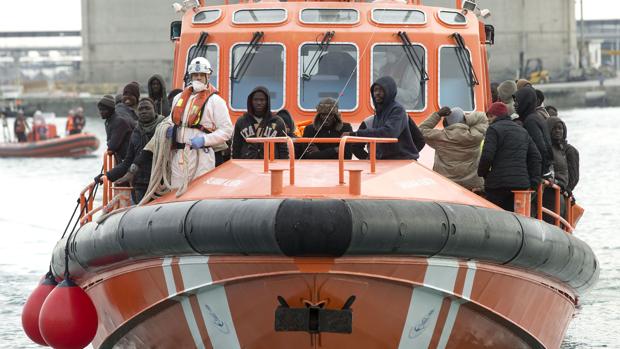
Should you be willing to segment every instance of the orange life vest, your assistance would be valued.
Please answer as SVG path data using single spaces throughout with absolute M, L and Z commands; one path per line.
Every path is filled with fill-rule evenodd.
M 68 132 L 71 131 L 74 127 L 74 117 L 70 115 L 70 116 L 67 117 L 66 127 L 66 131 Z
M 207 89 L 198 93 L 189 106 L 186 105 L 193 91 L 192 86 L 185 88 L 173 109 L 172 116 L 172 120 L 175 125 L 181 126 L 184 112 L 187 106 L 189 109 L 187 126 L 192 127 L 199 128 L 200 123 L 204 107 L 208 100 L 212 95 L 217 93 L 217 91 L 210 83 Z

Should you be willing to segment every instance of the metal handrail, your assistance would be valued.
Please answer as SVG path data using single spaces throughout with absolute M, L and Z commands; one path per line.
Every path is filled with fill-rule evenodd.
M 96 183 L 92 182 L 83 189 L 80 193 L 79 199 L 80 205 L 80 213 L 79 218 L 83 217 L 90 212 L 93 208 L 93 203 L 94 199 L 93 195 L 93 191 Z M 86 192 L 88 192 L 88 200 L 86 197 Z
M 339 138 L 307 138 L 303 137 L 299 138 L 281 137 L 263 137 L 249 138 L 245 141 L 249 143 L 264 143 L 264 149 L 263 159 L 264 163 L 264 172 L 269 172 L 269 162 L 274 160 L 274 155 L 275 143 L 287 143 L 289 158 L 290 185 L 294 185 L 295 181 L 295 156 L 294 143 L 339 143 L 338 155 L 339 167 L 339 184 L 344 184 L 344 165 L 345 147 L 347 143 L 370 143 L 370 172 L 375 174 L 376 168 L 376 143 L 395 143 L 399 141 L 395 138 L 358 137 L 356 136 L 347 136 Z
M 536 217 L 539 220 L 543 221 L 543 214 L 548 215 L 554 219 L 554 225 L 561 227 L 570 234 L 574 231 L 574 222 L 572 214 L 573 203 L 571 196 L 565 195 L 566 201 L 566 219 L 561 216 L 561 203 L 562 189 L 558 185 L 547 180 L 543 180 L 544 181 L 538 185 L 537 192 L 536 206 L 537 204 Z M 515 211 L 526 216 L 530 215 L 529 205 L 524 206 L 523 202 L 531 201 L 531 195 L 532 191 L 512 191 L 515 195 L 515 207 L 519 206 L 519 210 Z M 554 191 L 554 210 L 543 207 L 543 202 L 544 188 L 552 188 Z

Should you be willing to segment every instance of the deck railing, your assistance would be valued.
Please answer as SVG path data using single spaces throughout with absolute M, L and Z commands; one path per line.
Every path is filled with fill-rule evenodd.
M 536 206 L 535 217 L 540 220 L 544 220 L 544 214 L 550 217 L 554 220 L 553 224 L 564 229 L 567 233 L 572 233 L 578 217 L 575 217 L 573 212 L 576 206 L 572 196 L 563 194 L 561 187 L 554 183 L 547 180 L 543 180 L 536 190 Z M 516 212 L 528 217 L 532 215 L 531 208 L 531 196 L 535 192 L 529 189 L 524 191 L 512 191 L 515 195 L 514 203 Z M 543 200 L 545 192 L 545 188 L 549 188 L 553 189 L 554 201 L 554 209 L 551 210 L 543 206 Z M 562 195 L 565 200 L 565 217 L 562 217 L 561 211 L 562 207 L 561 203 Z
M 278 195 L 282 193 L 282 173 L 283 169 L 270 169 L 270 163 L 275 161 L 275 143 L 286 143 L 289 155 L 289 185 L 295 186 L 295 162 L 296 160 L 294 143 L 300 143 L 304 144 L 308 143 L 323 144 L 327 143 L 338 144 L 339 184 L 345 184 L 344 174 L 345 150 L 347 143 L 369 144 L 370 173 L 376 173 L 376 143 L 395 143 L 399 140 L 395 138 L 379 138 L 348 136 L 339 138 L 310 138 L 270 137 L 250 138 L 245 141 L 252 143 L 263 143 L 264 147 L 263 157 L 264 165 L 264 173 L 271 172 L 271 189 L 272 195 Z M 360 195 L 361 191 L 361 170 L 353 169 L 349 171 L 350 175 L 349 192 L 353 195 Z
M 115 162 L 113 154 L 106 151 L 103 160 L 103 168 L 102 170 L 104 174 L 101 178 L 102 182 L 102 205 L 94 207 L 95 194 L 94 190 L 97 185 L 94 181 L 87 186 L 80 192 L 80 226 L 92 221 L 93 216 L 98 212 L 108 213 L 116 209 L 129 206 L 130 201 L 128 192 L 133 189 L 130 187 L 124 187 L 114 186 L 112 182 L 108 179 L 105 173 L 114 167 Z
M 250 143 L 262 143 L 264 147 L 263 158 L 263 169 L 265 173 L 271 173 L 271 195 L 280 195 L 283 191 L 283 174 L 284 168 L 272 168 L 271 164 L 275 161 L 275 145 L 279 143 L 286 143 L 289 154 L 288 158 L 289 186 L 295 186 L 295 168 L 296 164 L 295 143 L 307 144 L 311 143 L 320 144 L 330 143 L 338 145 L 338 185 L 345 185 L 345 149 L 348 144 L 368 144 L 369 152 L 369 173 L 376 173 L 376 143 L 397 143 L 397 138 L 374 138 L 366 137 L 346 136 L 341 138 L 305 138 L 275 137 L 251 138 L 246 141 Z M 544 180 L 537 188 L 535 217 L 540 220 L 544 220 L 544 215 L 552 217 L 555 225 L 562 228 L 568 233 L 572 233 L 575 225 L 583 211 L 574 201 L 572 196 L 563 194 L 562 190 L 557 184 Z M 130 192 L 133 188 L 116 186 L 104 175 L 102 179 L 103 193 L 102 204 L 94 208 L 94 203 L 97 184 L 93 182 L 87 185 L 80 193 L 79 201 L 80 205 L 80 224 L 83 225 L 92 221 L 93 215 L 99 212 L 107 213 L 130 205 Z M 531 204 L 534 191 L 530 190 L 514 191 L 514 204 L 515 212 L 528 217 L 532 216 Z M 348 194 L 353 195 L 361 195 L 361 169 L 348 169 L 349 177 Z M 554 209 L 550 210 L 542 205 L 546 187 L 553 189 L 554 201 Z M 103 162 L 103 170 L 104 174 L 115 166 L 113 153 L 105 152 Z M 565 199 L 565 218 L 561 213 L 561 201 L 563 195 Z M 575 215 L 574 211 L 580 211 Z

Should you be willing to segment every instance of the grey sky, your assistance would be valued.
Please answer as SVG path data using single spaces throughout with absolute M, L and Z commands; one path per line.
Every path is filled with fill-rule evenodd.
M 81 29 L 81 7 L 80 0 L 0 0 L 0 31 L 26 31 L 49 30 L 77 30 Z M 583 0 L 584 6 L 584 18 L 591 19 L 620 18 L 620 0 Z M 579 2 L 576 3 L 576 17 L 579 18 Z M 92 1 L 106 1 L 104 0 L 89 0 Z M 542 1 L 540 0 L 527 0 L 530 1 Z M 170 3 L 175 2 L 171 0 Z

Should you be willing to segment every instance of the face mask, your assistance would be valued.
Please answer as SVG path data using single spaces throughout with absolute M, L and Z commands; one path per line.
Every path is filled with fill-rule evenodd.
M 195 92 L 200 92 L 206 90 L 206 84 L 200 81 L 196 80 L 195 80 L 191 82 L 192 86 L 192 87 Z

